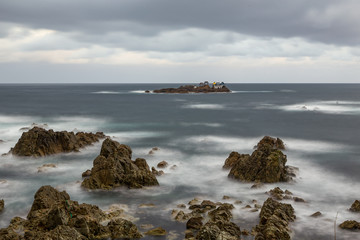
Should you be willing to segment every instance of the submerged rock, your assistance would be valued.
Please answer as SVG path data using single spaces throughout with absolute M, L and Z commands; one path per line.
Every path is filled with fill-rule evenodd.
M 165 168 L 169 165 L 168 164 L 166 161 L 162 161 L 158 163 L 157 166 L 159 168 Z
M 359 200 L 355 200 L 353 204 L 351 206 L 349 210 L 353 212 L 360 212 L 360 202 Z
M 93 167 L 91 170 L 91 176 L 83 180 L 82 186 L 89 189 L 110 189 L 121 186 L 125 186 L 131 188 L 141 188 L 145 186 L 157 186 L 159 184 L 154 174 L 150 170 L 146 160 L 138 157 L 135 161 L 131 160 L 132 155 L 132 151 L 130 147 L 119 143 L 108 138 L 103 142 L 100 154 L 93 162 Z
M 54 164 L 50 164 L 52 163 L 48 164 L 44 164 L 40 167 L 36 168 L 38 169 L 38 172 L 42 172 L 46 171 L 50 168 L 54 168 L 58 167 Z
M 287 181 L 291 179 L 288 173 L 285 165 L 287 161 L 287 158 L 280 149 L 284 148 L 282 140 L 269 137 L 265 136 L 257 145 L 257 149 L 250 155 L 238 155 L 234 153 L 233 156 L 240 156 L 237 161 L 233 164 L 228 177 L 243 181 L 257 182 L 270 183 Z
M 295 220 L 296 218 L 293 207 L 289 204 L 280 203 L 276 201 L 269 197 L 264 203 L 261 209 L 260 216 L 260 220 L 259 224 L 255 228 L 256 233 L 255 240 L 279 239 L 286 240 L 290 240 L 290 234 L 291 230 L 289 228 L 289 223 Z
M 107 215 L 100 209 L 97 206 L 84 203 L 80 205 L 77 201 L 72 201 L 69 196 L 65 191 L 61 192 L 50 186 L 43 186 L 36 192 L 32 206 L 26 220 L 18 217 L 13 218 L 7 228 L 0 230 L 1 239 L 27 239 L 31 240 L 40 239 L 108 239 L 129 238 L 133 239 L 142 237 L 137 228 L 133 223 L 127 220 L 119 218 L 110 220 Z M 105 225 L 104 223 L 111 220 Z
M 309 216 L 312 217 L 316 218 L 322 216 L 322 213 L 318 211 Z
M 73 152 L 79 151 L 80 148 L 90 145 L 95 142 L 100 141 L 98 140 L 106 137 L 102 132 L 93 133 L 89 133 L 79 132 L 78 133 L 63 131 L 59 132 L 55 132 L 52 130 L 47 130 L 38 127 L 34 127 L 27 132 L 24 132 L 21 137 L 16 144 L 10 151 L 13 154 L 19 156 L 23 156 L 42 157 L 48 155 L 60 153 Z
M 150 230 L 145 233 L 145 235 L 158 236 L 163 236 L 167 234 L 166 230 L 161 227 L 157 227 L 159 228 L 155 228 Z

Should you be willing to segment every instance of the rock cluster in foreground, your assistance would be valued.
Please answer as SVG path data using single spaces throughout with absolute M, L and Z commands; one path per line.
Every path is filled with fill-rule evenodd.
M 120 238 L 135 239 L 142 237 L 137 228 L 132 222 L 121 218 L 112 219 L 100 209 L 97 206 L 84 203 L 80 205 L 77 201 L 72 201 L 66 191 L 60 192 L 50 186 L 43 186 L 36 192 L 32 206 L 26 220 L 19 217 L 13 218 L 7 228 L 0 229 L 0 233 L 1 239 L 23 239 L 32 240 L 39 239 L 46 240 L 57 239 L 68 240 L 99 239 L 116 239 Z
M 221 93 L 228 92 L 232 92 L 225 86 L 224 86 L 221 88 L 213 88 L 207 85 L 203 86 L 185 85 L 186 86 L 181 86 L 178 88 L 167 88 L 155 90 L 152 92 L 157 93 L 210 93 L 223 92 Z
M 289 167 L 285 165 L 287 161 L 287 158 L 281 150 L 286 149 L 281 139 L 266 136 L 254 147 L 256 147 L 255 151 L 251 155 L 247 154 L 240 154 L 236 152 L 232 152 L 226 160 L 223 168 L 231 168 L 228 177 L 242 181 L 259 182 L 267 183 L 282 182 L 291 180 Z
M 21 137 L 16 144 L 10 151 L 13 154 L 19 156 L 23 156 L 42 157 L 48 155 L 60 153 L 64 153 L 77 151 L 81 148 L 96 142 L 105 137 L 104 133 L 100 132 L 95 133 L 89 133 L 79 132 L 77 133 L 64 131 L 58 132 L 51 130 L 47 130 L 38 127 L 34 127 L 27 132 L 24 132 Z
M 89 189 L 111 189 L 116 187 L 125 186 L 131 188 L 141 188 L 144 186 L 155 186 L 159 184 L 155 176 L 151 171 L 145 159 L 141 158 L 137 158 L 135 161 L 131 160 L 132 155 L 132 151 L 130 147 L 107 138 L 103 142 L 100 154 L 93 162 L 93 167 L 91 170 L 90 176 L 84 179 L 82 186 Z
M 269 197 L 264 203 L 261 209 L 260 216 L 260 220 L 259 224 L 255 228 L 256 233 L 255 240 L 278 239 L 287 240 L 291 239 L 290 235 L 291 231 L 289 227 L 289 223 L 295 220 L 296 218 L 293 207 L 289 204 L 280 203 L 276 201 Z
M 347 220 L 345 221 L 339 225 L 340 228 L 350 230 L 360 230 L 360 222 L 358 222 L 354 220 Z M 360 213 L 360 202 L 359 200 L 355 200 L 353 204 L 351 206 L 349 210 L 349 211 L 357 213 Z

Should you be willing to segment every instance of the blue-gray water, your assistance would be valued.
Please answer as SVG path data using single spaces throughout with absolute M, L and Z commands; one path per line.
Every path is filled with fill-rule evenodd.
M 223 195 L 231 195 L 233 199 L 227 201 L 241 200 L 245 203 L 236 207 L 234 220 L 242 228 L 250 229 L 258 220 L 258 214 L 242 208 L 253 199 L 263 202 L 267 197 L 264 192 L 276 186 L 289 190 L 308 201 L 307 203 L 296 203 L 289 201 L 295 208 L 297 219 L 291 226 L 294 239 L 333 239 L 335 217 L 338 211 L 337 223 L 349 219 L 360 220 L 360 216 L 347 211 L 354 200 L 359 198 L 360 141 L 358 127 L 360 123 L 360 84 L 229 84 L 232 94 L 145 94 L 144 90 L 179 86 L 172 84 L 97 84 L 93 85 L 0 85 L 0 140 L 0 153 L 8 152 L 22 134 L 21 127 L 30 127 L 32 123 L 45 124 L 53 130 L 101 131 L 118 141 L 132 147 L 135 157 L 145 157 L 151 167 L 164 160 L 178 167 L 174 170 L 165 169 L 166 174 L 158 178 L 161 187 L 138 190 L 119 189 L 109 192 L 90 192 L 80 189 L 81 173 L 92 166 L 92 161 L 99 153 L 101 142 L 85 149 L 78 153 L 64 154 L 38 159 L 24 159 L 11 156 L 0 157 L 0 198 L 5 199 L 6 209 L 0 216 L 0 227 L 6 227 L 13 216 L 27 216 L 35 191 L 42 185 L 49 184 L 68 191 L 72 199 L 98 205 L 105 210 L 112 204 L 126 204 L 128 213 L 138 218 L 135 224 L 151 223 L 155 226 L 163 226 L 179 239 L 183 238 L 184 225 L 171 221 L 170 212 L 179 203 L 186 203 L 194 197 L 220 201 Z M 253 147 L 265 134 L 282 138 L 287 146 L 288 164 L 301 168 L 295 183 L 270 184 L 261 189 L 255 190 L 250 189 L 251 184 L 230 181 L 222 166 L 229 153 L 234 150 L 243 153 L 251 153 Z M 337 239 L 360 239 L 358 234 L 337 229 Z M 55 163 L 58 167 L 39 174 L 36 169 L 46 163 Z M 151 209 L 139 209 L 138 204 L 153 203 L 157 206 Z M 324 216 L 315 219 L 308 216 L 320 210 Z M 151 148 L 156 146 L 161 149 L 153 155 L 147 155 Z

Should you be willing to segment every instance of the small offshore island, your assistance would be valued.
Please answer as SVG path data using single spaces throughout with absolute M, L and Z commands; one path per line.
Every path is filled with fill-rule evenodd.
M 208 81 L 204 81 L 197 85 L 189 85 L 181 86 L 177 88 L 167 88 L 155 90 L 153 90 L 153 93 L 219 93 L 217 92 L 223 93 L 227 93 L 231 92 L 231 90 L 225 86 L 224 82 L 214 82 L 210 85 Z M 149 89 L 148 91 L 147 89 L 146 93 L 150 93 Z

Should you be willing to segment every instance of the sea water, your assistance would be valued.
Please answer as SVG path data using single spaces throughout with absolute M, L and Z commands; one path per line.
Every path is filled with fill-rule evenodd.
M 294 207 L 297 218 L 290 226 L 292 230 L 292 239 L 333 239 L 335 230 L 338 239 L 360 239 L 359 233 L 342 230 L 333 226 L 347 220 L 360 220 L 360 215 L 347 211 L 355 199 L 360 199 L 359 185 L 360 181 L 360 140 L 358 127 L 360 123 L 360 84 L 227 84 L 233 93 L 195 94 L 156 94 L 143 91 L 178 86 L 174 84 L 135 84 L 41 85 L 0 85 L 0 140 L 0 153 L 6 153 L 14 146 L 26 127 L 32 127 L 32 123 L 45 125 L 48 129 L 74 131 L 101 131 L 120 143 L 129 145 L 133 150 L 133 158 L 142 157 L 146 159 L 150 167 L 165 159 L 169 164 L 163 176 L 157 177 L 161 186 L 132 190 L 121 188 L 110 191 L 88 191 L 81 188 L 82 172 L 92 167 L 93 161 L 100 152 L 101 142 L 85 148 L 77 153 L 69 153 L 39 158 L 22 158 L 9 155 L 0 157 L 0 199 L 5 199 L 5 209 L 0 215 L 0 227 L 6 227 L 14 216 L 26 217 L 37 189 L 43 185 L 50 185 L 68 192 L 73 200 L 97 205 L 106 211 L 113 204 L 122 205 L 138 226 L 148 223 L 165 228 L 171 234 L 161 239 L 184 239 L 185 224 L 174 222 L 171 218 L 171 210 L 181 203 L 186 203 L 195 197 L 232 203 L 240 199 L 244 204 L 235 205 L 233 221 L 243 229 L 250 229 L 259 221 L 259 212 L 252 212 L 243 207 L 256 199 L 261 205 L 268 196 L 265 192 L 277 186 L 291 191 L 294 195 L 305 199 L 306 203 L 284 200 Z M 261 189 L 251 189 L 251 184 L 231 180 L 227 177 L 228 171 L 221 169 L 231 150 L 250 154 L 259 140 L 266 135 L 282 138 L 286 145 L 287 165 L 299 167 L 299 174 L 292 183 L 267 184 Z M 52 163 L 58 166 L 39 173 L 37 168 L 46 163 Z M 324 214 L 318 219 L 309 216 L 317 210 Z M 153 208 L 139 208 L 140 204 L 155 204 Z M 152 154 L 148 154 L 153 146 L 161 149 Z M 225 194 L 232 197 L 227 200 L 221 199 Z

